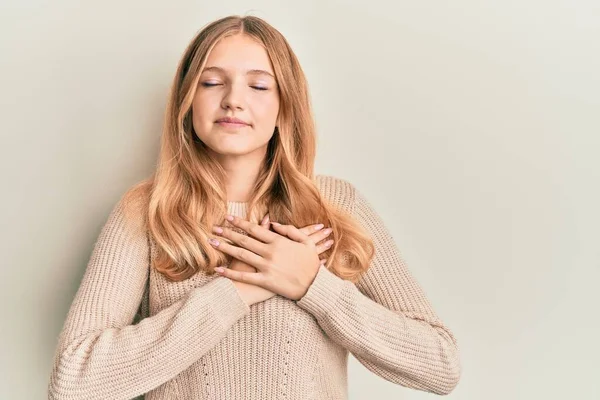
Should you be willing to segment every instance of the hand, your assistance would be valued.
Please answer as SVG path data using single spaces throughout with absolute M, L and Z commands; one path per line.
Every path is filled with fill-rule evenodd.
M 234 283 L 244 301 L 249 305 L 268 300 L 276 294 L 262 287 L 242 282 L 233 281 Z M 256 268 L 238 259 L 233 258 L 229 266 L 229 270 L 252 272 L 256 272 Z M 269 224 L 268 213 L 262 220 L 261 224 L 265 229 L 269 229 L 270 223 Z
M 329 248 L 334 241 L 329 241 L 322 244 L 316 244 L 331 233 L 329 229 L 321 231 L 322 224 L 299 229 L 291 225 L 282 225 L 273 223 L 273 228 L 278 232 L 273 232 L 258 224 L 235 217 L 227 216 L 232 225 L 247 232 L 248 236 L 240 234 L 229 228 L 215 226 L 214 231 L 231 240 L 233 244 L 213 239 L 209 240 L 213 246 L 255 268 L 257 272 L 223 269 L 222 275 L 237 281 L 256 285 L 293 300 L 298 300 L 302 298 L 312 283 L 323 260 L 319 260 L 318 255 Z
M 239 291 L 245 302 L 250 305 L 270 299 L 275 293 L 260 286 L 255 285 L 234 280 L 234 284 Z M 323 224 L 315 224 L 299 229 L 308 235 L 316 244 L 317 254 L 321 254 L 329 248 L 333 242 L 332 240 L 322 243 L 318 243 L 324 239 L 331 233 L 331 229 L 323 229 Z M 229 266 L 229 271 L 257 272 L 256 268 L 234 257 Z M 260 225 L 269 230 L 270 222 L 268 213 L 263 219 Z M 325 263 L 327 259 L 322 259 L 321 262 Z M 220 274 L 225 276 L 227 274 Z

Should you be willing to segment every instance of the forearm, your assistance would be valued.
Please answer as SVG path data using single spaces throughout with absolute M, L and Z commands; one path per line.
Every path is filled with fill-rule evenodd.
M 138 324 L 115 327 L 86 324 L 86 318 L 75 311 L 67 319 L 65 334 L 61 336 L 49 385 L 49 399 L 128 399 L 144 393 L 171 379 L 201 357 L 222 339 L 232 324 L 249 312 L 249 308 L 239 295 L 236 288 L 226 278 L 218 277 L 205 285 L 194 289 L 184 298 L 153 316 L 141 320 Z

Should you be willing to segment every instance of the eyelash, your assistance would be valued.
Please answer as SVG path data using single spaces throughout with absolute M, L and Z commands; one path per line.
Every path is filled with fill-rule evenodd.
M 218 84 L 213 84 L 208 82 L 204 82 L 203 84 L 202 82 L 202 86 L 207 87 L 212 87 L 220 85 Z M 264 91 L 268 90 L 268 88 L 262 87 L 250 86 L 254 89 L 257 90 Z

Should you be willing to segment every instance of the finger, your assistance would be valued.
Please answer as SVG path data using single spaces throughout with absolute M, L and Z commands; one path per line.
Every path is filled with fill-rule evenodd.
M 224 267 L 219 267 L 214 269 L 219 275 L 241 282 L 257 285 L 259 286 L 262 281 L 262 275 L 256 272 L 240 271 Z
M 300 230 L 292 225 L 282 225 L 278 223 L 271 222 L 276 232 L 286 236 L 289 238 L 298 242 L 305 243 L 310 242 L 309 236 L 300 231 Z
M 313 243 L 317 244 L 329 236 L 332 232 L 332 228 L 328 228 L 326 229 L 320 230 L 308 236 Z
M 260 225 L 250 221 L 245 220 L 237 216 L 228 215 L 226 218 L 231 224 L 243 230 L 253 237 L 265 243 L 270 243 L 276 239 L 278 235 L 264 227 Z
M 257 240 L 249 236 L 240 233 L 235 231 L 230 228 L 224 227 L 216 226 L 213 228 L 213 232 L 218 233 L 221 237 L 229 239 L 235 244 L 239 247 L 242 247 L 249 250 L 258 255 L 264 256 L 268 245 Z
M 325 242 L 317 245 L 316 246 L 317 254 L 320 254 L 330 249 L 334 241 L 333 240 L 329 240 Z
M 222 240 L 219 240 L 215 238 L 210 238 L 209 242 L 213 247 L 227 254 L 256 268 L 260 271 L 264 270 L 266 266 L 266 260 L 262 257 L 260 255 L 256 254 L 251 251 L 244 248 L 235 246 L 228 243 Z
M 257 272 L 256 268 L 248 264 L 241 262 L 237 259 L 233 259 L 229 264 L 227 267 L 230 269 L 234 270 L 243 271 L 253 272 Z
M 328 259 L 326 258 L 320 260 L 321 265 L 325 265 Z
M 261 222 L 261 224 L 260 225 L 267 229 L 269 229 L 270 225 L 270 218 L 268 213 L 267 213 Z
M 319 232 L 325 226 L 322 224 L 312 224 L 314 225 L 309 225 L 305 227 L 301 228 L 299 228 L 300 231 L 308 235 L 314 234 L 315 232 Z

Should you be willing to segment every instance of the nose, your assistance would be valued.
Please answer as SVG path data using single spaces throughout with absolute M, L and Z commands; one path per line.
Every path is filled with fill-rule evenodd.
M 222 100 L 221 105 L 224 109 L 230 108 L 235 109 L 243 109 L 243 89 L 238 87 L 234 84 L 231 84 L 228 89 L 225 93 Z

